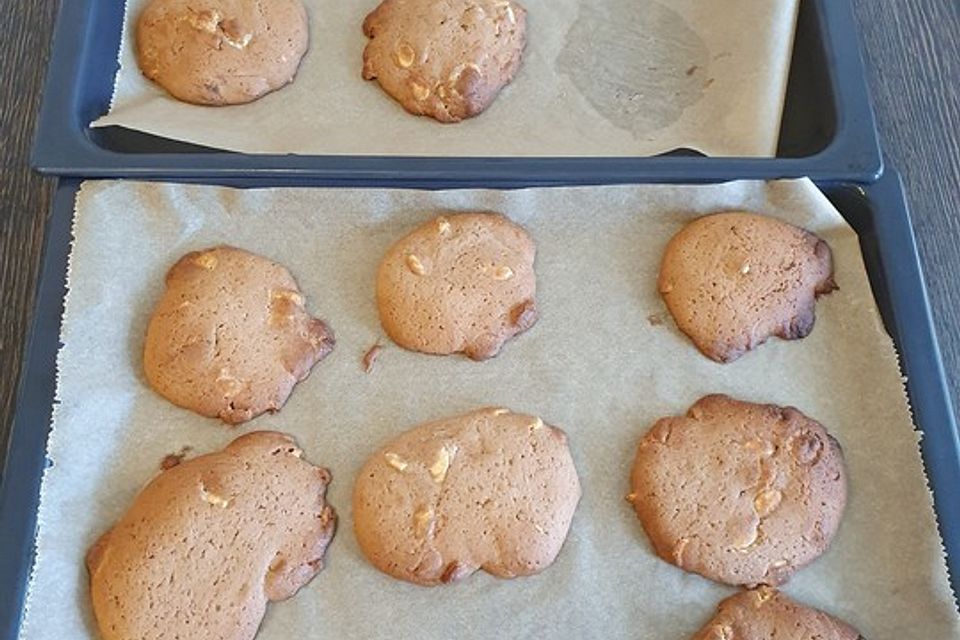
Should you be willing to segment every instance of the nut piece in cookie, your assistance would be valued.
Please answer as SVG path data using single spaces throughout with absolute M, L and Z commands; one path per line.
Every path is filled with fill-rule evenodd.
M 158 393 L 177 405 L 209 417 L 217 417 L 231 425 L 247 421 L 264 412 L 280 410 L 296 383 L 306 378 L 313 366 L 331 353 L 335 341 L 329 328 L 306 311 L 304 298 L 290 272 L 278 263 L 236 248 L 223 246 L 186 254 L 167 272 L 165 293 L 157 305 L 148 325 L 144 353 L 144 367 L 147 380 Z
M 518 71 L 525 42 L 526 10 L 513 0 L 385 0 L 364 19 L 363 32 L 370 39 L 363 53 L 363 78 L 376 79 L 383 89 L 412 114 L 429 116 L 441 122 L 457 122 L 481 113 L 492 103 L 502 88 L 512 80 Z
M 679 329 L 688 336 L 705 355 L 719 362 L 730 362 L 774 336 L 789 340 L 804 338 L 814 329 L 816 297 L 836 290 L 830 246 L 811 233 L 768 216 L 734 212 L 704 216 L 688 224 L 669 241 L 663 257 L 658 282 L 659 290 Z
M 461 580 L 480 569 L 502 578 L 530 575 L 545 569 L 555 560 L 565 540 L 582 491 L 564 433 L 537 417 L 488 407 L 465 415 L 425 424 L 403 433 L 374 454 L 365 464 L 358 477 L 353 496 L 354 530 L 363 553 L 375 567 L 393 577 L 428 586 Z
M 251 640 L 256 634 L 269 602 L 290 598 L 322 569 L 324 553 L 335 532 L 336 515 L 324 498 L 331 477 L 327 470 L 307 463 L 293 438 L 277 432 L 254 432 L 236 439 L 222 451 L 187 460 L 160 473 L 143 489 L 120 520 L 96 542 L 87 555 L 92 603 L 98 626 L 104 640 L 158 640 L 162 638 L 220 638 L 226 640 Z
M 382 325 L 391 339 L 406 349 L 434 354 L 464 353 L 476 361 L 495 356 L 507 340 L 533 326 L 537 319 L 535 300 L 536 280 L 534 270 L 536 246 L 524 229 L 499 214 L 466 213 L 439 217 L 420 226 L 394 244 L 387 252 L 380 265 L 377 280 L 377 302 Z
M 778 585 L 826 551 L 838 527 L 847 500 L 846 475 L 840 447 L 823 426 L 794 409 L 739 401 L 720 395 L 711 395 L 698 400 L 684 416 L 660 419 L 640 441 L 631 477 L 631 502 L 656 552 L 665 560 L 681 568 L 730 585 Z
M 161 86 L 176 99 L 194 104 L 219 106 L 248 103 L 293 81 L 308 46 L 309 31 L 306 11 L 301 0 L 150 0 L 139 15 L 136 27 L 136 53 L 139 66 L 144 75 Z
M 770 587 L 761 587 L 754 590 L 741 592 L 721 602 L 713 619 L 693 636 L 692 640 L 770 640 L 776 638 L 787 638 L 829 640 L 863 640 L 858 631 L 848 624 L 822 611 L 802 605 Z

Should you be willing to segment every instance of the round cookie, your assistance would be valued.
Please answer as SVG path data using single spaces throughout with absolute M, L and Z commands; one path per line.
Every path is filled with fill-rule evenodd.
M 321 570 L 325 551 L 335 531 L 336 515 L 324 498 L 330 475 L 327 470 L 307 463 L 292 437 L 273 432 L 253 432 L 236 439 L 224 450 L 183 462 L 163 471 L 143 489 L 120 520 L 96 542 L 87 555 L 92 603 L 98 626 L 104 640 L 158 640 L 166 638 L 217 638 L 225 640 L 253 640 L 269 603 L 291 597 Z
M 296 383 L 306 378 L 313 366 L 333 351 L 334 336 L 324 323 L 306 313 L 304 298 L 290 272 L 278 263 L 236 248 L 223 246 L 185 255 L 167 272 L 165 292 L 150 318 L 144 349 L 144 369 L 149 385 L 174 404 L 232 424 L 242 423 L 264 412 L 280 410 Z
M 425 424 L 404 433 L 373 455 L 365 464 L 358 477 L 353 498 L 355 532 L 362 551 L 374 566 L 393 577 L 423 585 L 434 585 L 462 579 L 480 569 L 505 579 L 537 573 L 553 563 L 565 540 L 581 491 L 565 434 L 536 417 L 488 407 L 465 415 Z
M 384 90 L 412 114 L 429 116 L 441 122 L 457 122 L 481 113 L 491 104 L 503 87 L 513 79 L 519 68 L 525 43 L 526 10 L 511 0 L 385 0 L 363 21 L 363 32 L 370 39 L 363 53 L 363 78 L 369 80 L 376 79 Z
M 640 441 L 632 473 L 630 500 L 657 554 L 678 567 L 730 585 L 782 584 L 797 570 L 817 558 L 828 547 L 838 527 L 846 500 L 846 479 L 841 448 L 820 424 L 792 408 L 749 403 L 713 394 L 697 401 L 684 416 L 660 419 Z
M 139 66 L 146 77 L 157 83 L 179 100 L 200 105 L 230 105 L 250 102 L 291 82 L 307 49 L 309 36 L 307 13 L 300 0 L 151 0 L 139 16 L 136 28 L 136 51 Z
M 536 279 L 533 267 L 536 249 L 533 241 L 524 229 L 498 214 L 469 213 L 440 217 L 425 223 L 397 242 L 388 250 L 379 268 L 377 283 L 377 297 L 380 319 L 385 331 L 398 345 L 411 350 L 434 354 L 464 353 L 476 361 L 495 356 L 507 340 L 533 326 L 538 317 L 535 302 Z
M 691 339 L 702 353 L 718 362 L 730 362 L 774 336 L 789 340 L 806 337 L 814 327 L 816 297 L 836 290 L 830 247 L 814 234 L 771 217 L 746 213 L 731 212 L 704 216 L 688 224 L 669 241 L 662 260 L 658 288 L 679 329 Z
M 693 640 L 864 640 L 858 631 L 848 624 L 821 611 L 799 604 L 778 591 L 768 587 L 761 587 L 755 590 L 741 592 L 721 602 L 713 619 L 693 636 Z

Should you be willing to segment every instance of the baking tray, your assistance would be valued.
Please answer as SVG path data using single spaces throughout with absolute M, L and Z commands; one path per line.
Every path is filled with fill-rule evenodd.
M 707 158 L 683 149 L 658 157 L 457 158 L 378 156 L 253 155 L 225 152 L 166 139 L 118 127 L 92 128 L 88 125 L 108 110 L 112 94 L 124 14 L 123 1 L 72 0 L 62 2 L 32 157 L 33 166 L 45 174 L 80 177 L 201 178 L 212 180 L 243 177 L 330 180 L 354 186 L 387 181 L 395 187 L 409 187 L 421 183 L 508 187 L 560 184 L 605 184 L 639 182 L 716 181 L 753 178 L 811 177 L 815 180 L 875 181 L 882 172 L 882 160 L 866 83 L 851 0 L 802 0 L 777 158 Z
M 880 181 L 866 188 L 847 184 L 823 185 L 825 192 L 844 217 L 858 232 L 870 280 L 885 324 L 900 353 L 916 422 L 924 431 L 922 453 L 936 505 L 941 535 L 945 542 L 954 591 L 960 592 L 960 504 L 952 497 L 952 489 L 960 484 L 960 446 L 957 426 L 948 394 L 912 229 L 899 178 L 888 172 Z M 0 613 L 0 639 L 15 639 L 32 564 L 40 481 L 47 461 L 45 454 L 55 394 L 55 371 L 75 198 L 80 182 L 66 179 L 58 187 L 47 225 L 42 269 L 31 336 L 28 343 L 10 441 L 0 481 Z M 262 181 L 246 187 L 277 186 Z M 237 182 L 227 181 L 228 186 L 238 186 Z

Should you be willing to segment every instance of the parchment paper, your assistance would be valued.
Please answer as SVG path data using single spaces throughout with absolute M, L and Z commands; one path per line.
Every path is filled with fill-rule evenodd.
M 686 146 L 716 156 L 774 156 L 790 60 L 798 0 L 674 0 L 666 3 L 653 0 L 522 0 L 528 11 L 528 44 L 520 74 L 485 114 L 454 126 L 409 115 L 373 83 L 360 78 L 365 39 L 359 25 L 380 0 L 306 0 L 311 22 L 311 46 L 294 84 L 253 104 L 223 108 L 198 107 L 177 102 L 142 77 L 135 60 L 131 27 L 146 0 L 129 0 L 112 111 L 95 125 L 121 125 L 179 140 L 248 153 L 425 155 L 429 156 L 650 155 Z
M 197 454 L 217 449 L 248 430 L 274 428 L 294 433 L 311 461 L 328 466 L 334 473 L 329 498 L 341 517 L 325 570 L 293 599 L 270 607 L 259 638 L 570 638 L 684 640 L 711 616 L 717 602 L 733 592 L 657 559 L 624 497 L 637 440 L 658 417 L 682 413 L 701 395 L 718 391 L 754 401 L 791 404 L 823 422 L 845 447 L 851 497 L 838 536 L 827 554 L 794 577 L 787 592 L 852 622 L 871 640 L 956 639 L 960 630 L 894 348 L 881 326 L 854 234 L 811 182 L 708 186 L 440 192 L 296 189 L 251 191 L 141 183 L 87 182 L 78 199 L 59 367 L 59 388 L 48 452 L 54 463 L 44 476 L 36 568 L 22 637 L 32 640 L 94 636 L 83 557 L 90 543 L 120 516 L 166 455 L 190 444 Z M 387 440 L 418 423 L 492 404 L 534 413 L 567 430 L 585 493 L 557 562 L 538 576 L 504 581 L 479 573 L 459 585 L 429 589 L 402 583 L 377 572 L 360 554 L 353 532 L 350 497 L 355 476 L 366 457 Z M 161 293 L 164 272 L 182 253 L 224 241 L 280 260 L 294 272 L 311 308 L 337 331 L 337 349 L 299 386 L 281 412 L 233 430 L 173 406 L 151 391 L 143 381 L 141 355 L 147 316 Z M 527 226 L 537 241 L 539 324 L 481 365 L 461 357 L 430 357 L 387 345 L 371 375 L 361 371 L 360 356 L 382 336 L 374 303 L 375 272 L 381 255 L 399 235 L 441 210 L 499 210 Z M 820 301 L 815 331 L 803 342 L 774 341 L 726 367 L 706 360 L 675 328 L 654 288 L 659 259 L 666 240 L 694 215 L 732 208 L 763 211 L 810 228 L 829 241 L 835 251 L 839 291 Z

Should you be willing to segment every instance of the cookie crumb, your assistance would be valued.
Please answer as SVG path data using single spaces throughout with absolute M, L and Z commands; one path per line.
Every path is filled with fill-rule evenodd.
M 379 342 L 375 343 L 364 355 L 362 361 L 364 372 L 368 374 L 373 370 L 375 364 L 383 349 Z
M 161 461 L 159 466 L 160 466 L 161 471 L 166 471 L 174 467 L 178 466 L 192 449 L 190 446 L 185 446 L 177 453 L 172 453 L 165 456 Z

